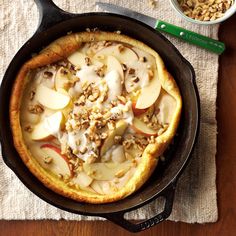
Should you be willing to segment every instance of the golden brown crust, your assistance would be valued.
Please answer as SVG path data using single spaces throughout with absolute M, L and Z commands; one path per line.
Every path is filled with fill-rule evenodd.
M 34 175 L 43 182 L 44 185 L 56 192 L 60 194 L 78 201 L 93 203 L 99 203 L 112 202 L 124 198 L 140 188 L 153 172 L 158 162 L 158 157 L 163 153 L 175 134 L 179 121 L 181 112 L 182 102 L 179 90 L 172 76 L 168 73 L 160 56 L 153 50 L 144 44 L 136 40 L 130 38 L 126 36 L 113 33 L 103 32 L 82 32 L 68 35 L 57 40 L 52 43 L 39 54 L 31 59 L 23 65 L 18 74 L 13 87 L 10 104 L 10 119 L 13 135 L 15 147 L 23 161 Z M 72 188 L 68 186 L 63 182 L 40 166 L 40 165 L 34 158 L 25 144 L 22 133 L 20 121 L 20 109 L 23 92 L 29 79 L 28 73 L 34 69 L 57 61 L 67 57 L 79 48 L 82 42 L 95 41 L 108 40 L 114 40 L 130 44 L 143 50 L 149 53 L 155 57 L 157 65 L 159 78 L 163 88 L 171 95 L 175 98 L 177 106 L 171 123 L 166 131 L 161 135 L 156 138 L 156 143 L 148 145 L 143 154 L 141 161 L 132 177 L 124 187 L 115 193 L 108 195 L 101 195 Z

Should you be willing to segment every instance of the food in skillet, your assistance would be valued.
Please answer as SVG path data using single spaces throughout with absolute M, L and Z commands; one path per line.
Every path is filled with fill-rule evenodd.
M 47 187 L 64 196 L 80 201 L 92 203 L 105 203 L 119 200 L 131 194 L 141 187 L 154 171 L 160 156 L 170 143 L 176 132 L 180 117 L 182 103 L 179 90 L 172 76 L 168 73 L 160 56 L 153 50 L 141 42 L 121 34 L 97 31 L 70 34 L 55 41 L 23 65 L 16 78 L 11 96 L 10 107 L 10 117 L 15 146 L 21 158 L 32 173 Z

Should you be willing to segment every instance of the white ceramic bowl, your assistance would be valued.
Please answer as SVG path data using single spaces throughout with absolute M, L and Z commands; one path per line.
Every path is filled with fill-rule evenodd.
M 171 4 L 171 5 L 180 16 L 188 21 L 192 22 L 193 23 L 204 25 L 210 25 L 222 22 L 224 21 L 233 15 L 236 11 L 236 0 L 234 0 L 234 2 L 232 6 L 225 12 L 223 16 L 215 20 L 211 21 L 206 21 L 196 20 L 185 15 L 179 5 L 178 1 L 176 0 L 169 0 Z

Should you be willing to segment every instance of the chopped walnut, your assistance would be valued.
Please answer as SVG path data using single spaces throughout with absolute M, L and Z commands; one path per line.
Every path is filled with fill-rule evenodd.
M 121 102 L 125 104 L 127 101 L 125 97 L 123 96 L 117 96 L 118 100 L 122 101 Z
M 152 70 L 150 69 L 149 68 L 148 73 L 149 77 L 152 78 L 153 78 L 154 74 Z
M 33 127 L 32 129 L 31 125 L 26 125 L 28 126 L 25 126 L 24 130 L 27 132 L 31 133 L 33 131 Z
M 233 6 L 234 0 L 213 0 L 215 1 L 209 0 L 178 0 L 178 2 L 182 10 L 185 15 L 196 20 L 205 21 L 212 21 L 222 17 L 229 8 Z
M 114 137 L 114 141 L 116 145 L 117 144 L 121 142 L 122 138 L 123 137 L 118 135 Z
M 87 147 L 81 147 L 83 148 L 79 148 L 81 149 L 79 150 L 81 154 L 83 154 L 87 151 Z
M 112 44 L 112 42 L 110 41 L 105 41 L 104 44 L 105 47 L 111 46 Z
M 147 62 L 147 58 L 143 56 L 144 57 L 140 57 L 139 60 L 139 61 L 143 62 Z
M 128 74 L 132 75 L 135 74 L 135 69 L 131 68 L 128 69 Z
M 137 76 L 132 79 L 132 80 L 134 83 L 138 83 L 140 79 L 139 80 L 139 76 L 138 78 Z
M 34 114 L 39 114 L 44 112 L 44 109 L 42 105 L 38 104 L 34 105 L 29 105 L 28 109 L 29 111 L 30 112 Z
M 149 142 L 150 144 L 154 144 L 155 142 L 155 137 L 154 136 L 150 136 L 149 138 Z
M 118 49 L 120 53 L 124 51 L 125 49 L 126 48 L 122 45 L 118 45 Z
M 36 92 L 34 91 L 36 90 L 32 90 L 30 93 L 30 100 L 32 101 L 34 98 Z
M 44 71 L 43 73 L 43 77 L 49 79 L 47 78 L 51 78 L 53 75 L 53 73 L 49 71 Z
M 45 164 L 48 164 L 52 163 L 53 160 L 52 157 L 48 156 L 45 156 L 43 160 Z
M 127 65 L 126 64 L 122 64 L 122 67 L 123 71 L 127 71 Z
M 92 63 L 90 58 L 89 57 L 85 57 L 85 62 L 87 66 L 91 65 Z
M 108 134 L 104 132 L 100 135 L 101 139 L 106 139 L 108 135 Z
M 95 71 L 98 76 L 103 77 L 104 77 L 105 73 L 105 72 L 104 68 L 106 67 L 101 67 L 99 68 Z

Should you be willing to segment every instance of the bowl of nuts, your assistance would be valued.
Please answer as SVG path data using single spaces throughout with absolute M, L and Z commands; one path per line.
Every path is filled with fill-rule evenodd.
M 171 5 L 175 9 L 177 13 L 190 22 L 205 25 L 209 25 L 219 23 L 224 21 L 234 14 L 236 11 L 236 1 L 234 0 L 170 0 Z

